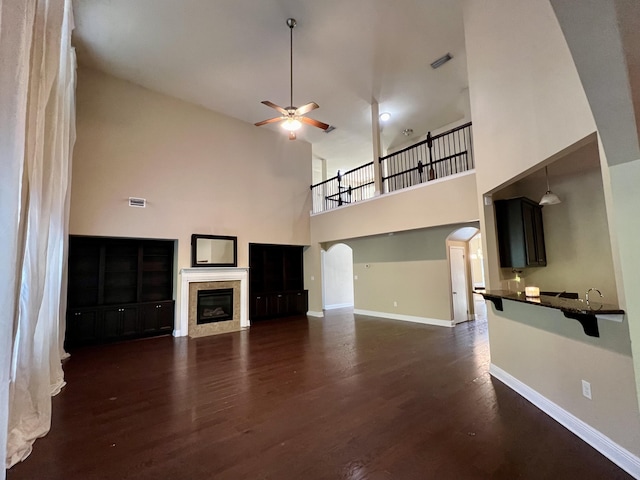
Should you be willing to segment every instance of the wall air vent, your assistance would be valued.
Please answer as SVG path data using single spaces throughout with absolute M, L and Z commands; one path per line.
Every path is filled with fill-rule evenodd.
M 129 206 L 132 207 L 138 207 L 145 208 L 146 206 L 146 199 L 143 198 L 129 197 Z
M 438 68 L 449 61 L 453 58 L 451 54 L 447 53 L 430 64 L 430 65 L 433 69 L 437 69 Z

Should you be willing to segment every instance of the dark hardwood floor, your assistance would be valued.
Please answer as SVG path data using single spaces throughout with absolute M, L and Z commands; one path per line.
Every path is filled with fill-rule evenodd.
M 64 366 L 68 385 L 53 401 L 53 423 L 51 433 L 36 442 L 30 458 L 8 471 L 8 480 L 40 479 L 278 479 L 625 479 L 631 477 L 514 392 L 488 375 L 489 357 L 485 322 L 468 322 L 453 329 L 356 316 L 340 310 L 322 319 L 293 318 L 259 323 L 245 332 L 195 339 L 165 337 L 77 350 Z

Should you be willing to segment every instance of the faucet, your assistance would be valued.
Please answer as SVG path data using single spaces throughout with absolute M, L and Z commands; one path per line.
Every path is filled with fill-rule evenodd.
M 592 291 L 594 291 L 598 293 L 601 299 L 603 296 L 599 289 L 595 288 L 590 288 L 586 291 L 585 298 L 586 304 L 589 305 L 589 293 Z

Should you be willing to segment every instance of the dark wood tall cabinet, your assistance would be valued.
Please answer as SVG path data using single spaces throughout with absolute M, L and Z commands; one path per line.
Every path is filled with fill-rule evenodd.
M 511 199 L 495 201 L 495 209 L 501 267 L 517 268 L 547 266 L 542 215 L 542 207 L 534 201 L 524 197 L 519 197 Z
M 174 242 L 169 240 L 126 239 L 122 238 L 71 236 L 69 244 L 67 312 L 67 321 L 65 343 L 67 347 L 116 341 L 172 333 L 174 324 L 173 276 Z
M 256 320 L 306 314 L 308 307 L 308 292 L 304 288 L 303 261 L 303 246 L 263 244 L 249 244 L 249 260 L 250 320 Z

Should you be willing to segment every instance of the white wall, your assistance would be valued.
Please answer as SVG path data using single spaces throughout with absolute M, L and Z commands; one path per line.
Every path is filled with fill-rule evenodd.
M 574 64 L 549 1 L 509 0 L 488 0 L 483 2 L 467 1 L 465 5 L 465 23 L 472 116 L 474 125 L 477 189 L 480 195 L 514 182 L 570 148 L 580 148 L 595 130 L 595 124 Z M 634 384 L 633 367 L 627 323 L 602 325 L 600 339 L 585 337 L 578 322 L 565 318 L 558 312 L 531 306 L 514 307 L 511 302 L 505 302 L 508 306 L 504 313 L 489 312 L 489 327 L 492 362 L 583 421 L 591 425 L 634 454 L 640 454 L 638 406 L 634 390 L 627 387 Z M 491 289 L 499 282 L 493 206 L 482 206 L 481 222 Z M 580 396 L 580 381 L 586 375 L 602 396 L 598 400 L 584 403 Z M 589 262 L 588 258 L 581 258 L 575 262 Z M 579 276 L 579 268 L 569 272 Z M 483 205 L 483 198 L 478 196 L 478 204 Z
M 353 270 L 353 255 L 352 250 L 347 244 L 336 244 L 326 250 L 323 256 L 322 278 L 324 283 L 324 308 L 328 309 L 352 306 L 354 305 Z
M 483 260 L 484 254 L 482 250 L 482 236 L 480 232 L 469 241 L 469 251 L 472 288 L 481 287 L 485 287 L 484 273 L 483 268 Z

